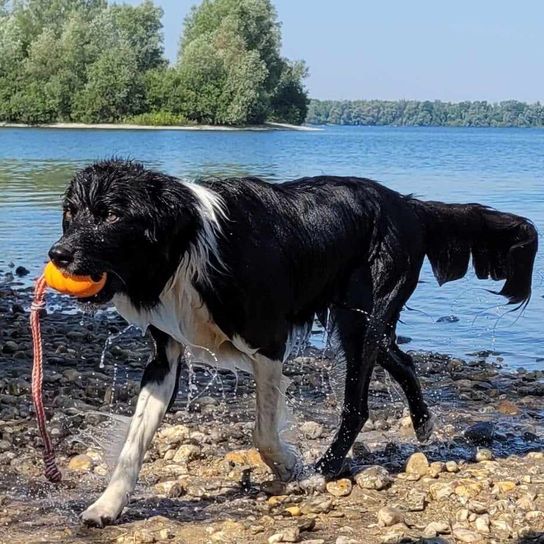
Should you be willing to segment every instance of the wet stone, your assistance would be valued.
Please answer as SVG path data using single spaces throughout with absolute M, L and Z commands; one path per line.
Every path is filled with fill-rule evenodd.
M 358 486 L 363 489 L 374 489 L 379 491 L 388 487 L 393 481 L 387 469 L 381 466 L 372 466 L 360 472 L 355 475 L 355 481 Z
M 23 277 L 27 276 L 30 272 L 26 267 L 20 265 L 15 268 L 15 275 L 18 277 Z
M 513 402 L 506 399 L 502 399 L 498 404 L 497 408 L 498 412 L 504 415 L 509 415 L 514 416 L 520 414 L 520 408 Z
M 185 489 L 180 481 L 166 481 L 155 484 L 154 488 L 157 494 L 171 498 L 181 497 L 185 493 Z
M 269 480 L 261 483 L 261 490 L 268 495 L 275 496 L 285 495 L 286 491 L 286 484 L 279 480 Z
M 300 428 L 302 433 L 306 439 L 314 440 L 321 437 L 323 433 L 323 426 L 317 422 L 311 421 L 307 421 L 302 424 Z
M 480 422 L 469 427 L 465 432 L 465 436 L 469 442 L 475 445 L 480 446 L 489 446 L 493 442 L 495 427 L 493 423 L 487 422 Z
M 225 461 L 234 465 L 245 465 L 253 467 L 265 467 L 268 469 L 267 465 L 264 462 L 259 452 L 255 448 L 251 448 L 246 450 L 236 450 L 228 452 L 225 456 Z
M 94 461 L 88 455 L 84 454 L 80 454 L 75 456 L 71 458 L 68 464 L 68 469 L 72 471 L 79 472 L 87 472 L 91 471 L 94 465 Z
M 320 493 L 324 493 L 326 490 L 326 481 L 324 476 L 320 474 L 314 474 L 297 482 L 297 486 L 303 491 L 308 494 Z
M 172 460 L 176 463 L 186 463 L 190 462 L 199 458 L 201 454 L 201 449 L 199 446 L 191 444 L 186 444 L 179 447 L 174 456 Z
M 2 352 L 6 354 L 11 354 L 16 353 L 19 348 L 18 344 L 15 341 L 9 340 L 3 344 L 2 348 Z
M 327 491 L 332 495 L 336 497 L 343 497 L 347 496 L 351 493 L 352 489 L 352 481 L 346 478 L 341 479 L 333 481 L 327 483 L 326 486 Z
M 476 452 L 475 459 L 479 462 L 486 461 L 490 461 L 494 459 L 494 455 L 492 451 L 486 448 L 478 448 Z
M 437 319 L 436 323 L 454 323 L 459 321 L 459 319 L 457 316 L 453 315 L 446 315 L 448 316 L 443 316 Z

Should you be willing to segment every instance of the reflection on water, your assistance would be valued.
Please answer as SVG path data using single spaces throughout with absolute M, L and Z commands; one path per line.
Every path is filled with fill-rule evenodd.
M 75 170 L 94 160 L 115 155 L 144 161 L 147 165 L 187 179 L 209 176 L 235 176 L 250 174 L 277 181 L 308 175 L 328 174 L 365 176 L 379 180 L 397 190 L 424 198 L 455 202 L 480 202 L 530 217 L 540 230 L 544 230 L 544 130 L 518 129 L 397 128 L 329 127 L 319 132 L 242 132 L 86 131 L 26 129 L 0 129 L 0 269 L 6 270 L 8 263 L 23 264 L 37 277 L 50 245 L 60 235 L 60 202 L 65 186 Z M 536 368 L 544 366 L 544 343 L 542 339 L 542 316 L 544 312 L 544 258 L 539 254 L 536 265 L 533 299 L 523 314 L 511 313 L 501 299 L 487 292 L 493 283 L 477 282 L 472 276 L 438 289 L 427 264 L 421 276 L 422 282 L 403 314 L 399 333 L 412 338 L 408 348 L 434 350 L 461 356 L 486 350 L 499 353 L 506 363 Z M 437 322 L 442 316 L 458 316 L 458 322 Z

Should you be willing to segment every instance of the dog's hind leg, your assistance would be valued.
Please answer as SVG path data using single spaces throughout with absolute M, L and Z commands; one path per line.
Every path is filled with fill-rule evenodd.
M 299 459 L 295 447 L 287 443 L 281 439 L 282 426 L 286 425 L 287 409 L 285 402 L 285 394 L 289 380 L 282 373 L 282 362 L 270 359 L 260 354 L 254 354 L 253 359 L 253 371 L 256 384 L 256 421 L 253 436 L 254 444 L 267 464 L 281 480 L 287 481 L 295 477 L 298 467 Z
M 346 376 L 344 398 L 344 403 L 341 414 L 341 422 L 334 439 L 327 451 L 317 464 L 316 470 L 326 476 L 333 476 L 339 473 L 342 468 L 345 457 L 363 426 L 369 415 L 367 399 L 369 385 L 377 353 L 377 349 L 373 341 L 365 334 L 366 324 L 362 316 L 355 314 L 350 310 L 336 309 L 332 312 L 333 326 L 341 352 L 346 361 Z
M 382 367 L 388 371 L 395 380 L 401 387 L 407 399 L 413 426 L 417 437 L 420 442 L 426 442 L 430 437 L 433 430 L 433 416 L 429 411 L 427 405 L 424 400 L 420 384 L 415 369 L 412 357 L 408 354 L 404 353 L 393 341 L 389 347 L 380 352 L 378 358 L 378 362 Z
M 346 359 L 346 375 L 344 400 L 339 427 L 331 445 L 316 466 L 316 470 L 326 476 L 333 476 L 340 472 L 346 455 L 368 417 L 368 405 L 367 401 L 369 384 L 378 350 L 378 340 L 374 330 L 368 326 L 368 317 L 372 307 L 372 291 L 368 271 L 358 270 L 352 275 L 348 287 L 336 306 L 331 309 L 331 328 L 333 341 L 338 344 L 340 355 Z
M 126 440 L 109 484 L 103 494 L 82 515 L 82 520 L 87 524 L 101 527 L 114 521 L 119 515 L 128 502 L 129 498 L 135 487 L 144 456 L 163 417 L 175 398 L 179 375 L 179 362 L 182 352 L 182 346 L 164 333 L 151 326 L 151 332 L 156 344 L 156 353 L 154 358 L 147 366 L 143 374 L 141 389 Z

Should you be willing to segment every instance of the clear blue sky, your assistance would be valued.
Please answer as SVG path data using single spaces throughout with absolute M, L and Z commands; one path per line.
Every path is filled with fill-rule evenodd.
M 310 69 L 307 85 L 312 97 L 338 99 L 372 98 L 387 99 L 439 99 L 456 101 L 483 99 L 494 101 L 512 98 L 531 102 L 544 100 L 544 1 L 540 0 L 445 0 L 336 0 L 273 0 L 283 29 L 283 52 L 287 57 L 305 59 Z M 166 54 L 171 60 L 175 58 L 184 15 L 197 0 L 155 0 L 164 10 L 164 27 Z M 130 4 L 138 4 L 139 0 L 129 0 Z

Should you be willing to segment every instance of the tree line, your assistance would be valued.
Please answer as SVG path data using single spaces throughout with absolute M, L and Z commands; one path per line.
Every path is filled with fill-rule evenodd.
M 300 124 L 305 120 L 308 101 L 303 81 L 307 74 L 305 63 L 284 58 L 280 55 L 281 40 L 280 25 L 270 0 L 205 0 L 191 11 L 184 21 L 184 29 L 176 62 L 171 65 L 165 59 L 161 20 L 162 10 L 149 0 L 136 6 L 112 4 L 105 0 L 0 0 L 0 121 L 39 124 L 58 122 L 132 122 L 142 124 L 167 124 L 204 123 L 234 125 L 255 124 L 270 120 Z
M 539 102 L 530 104 L 513 100 L 492 103 L 485 101 L 466 101 L 457 103 L 437 101 L 409 101 L 359 100 L 351 101 L 311 100 L 306 121 L 311 124 L 366 125 L 375 126 L 383 125 L 404 126 L 446 126 L 469 127 L 544 127 L 544 105 Z

